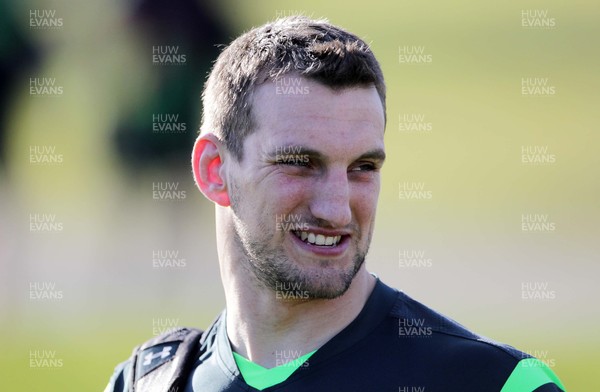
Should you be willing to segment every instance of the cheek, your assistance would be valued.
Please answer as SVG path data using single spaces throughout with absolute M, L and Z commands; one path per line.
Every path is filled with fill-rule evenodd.
M 260 197 L 262 205 L 255 204 L 253 213 L 262 223 L 264 233 L 270 233 L 274 230 L 276 232 L 282 230 L 286 227 L 286 222 L 291 222 L 290 219 L 298 219 L 303 210 L 301 206 L 306 203 L 309 187 L 306 181 L 301 181 L 294 179 L 277 178 L 276 180 L 265 183 Z M 278 242 L 279 235 L 274 235 L 273 239 Z
M 307 201 L 310 195 L 310 191 L 314 185 L 314 181 L 308 178 L 286 176 L 283 176 L 276 178 L 270 186 L 271 192 L 271 199 L 277 209 L 287 209 L 292 208 Z
M 350 200 L 351 206 L 355 220 L 362 224 L 367 224 L 373 220 L 374 218 L 377 206 L 379 193 L 379 182 L 375 182 L 369 185 L 361 184 L 352 187 Z
M 261 231 L 270 232 L 272 227 L 276 227 L 276 221 L 281 215 L 293 213 L 298 207 L 307 200 L 312 185 L 309 179 L 305 178 L 274 174 L 267 177 L 258 178 L 247 174 L 240 174 L 237 178 L 239 182 L 237 200 L 238 198 L 240 207 L 237 211 L 243 220 L 254 222 L 254 225 L 261 226 Z

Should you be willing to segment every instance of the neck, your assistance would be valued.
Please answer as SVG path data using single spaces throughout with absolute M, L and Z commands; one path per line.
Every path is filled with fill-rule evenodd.
M 276 361 L 278 357 L 290 358 L 290 352 L 295 358 L 317 349 L 342 330 L 356 318 L 364 306 L 375 285 L 376 279 L 367 272 L 363 264 L 347 291 L 339 298 L 328 300 L 319 299 L 311 300 L 283 300 L 277 297 L 275 292 L 260 285 L 252 283 L 244 271 L 236 271 L 232 265 L 221 269 L 225 290 L 227 309 L 227 318 L 226 322 L 228 335 L 233 351 L 266 368 L 270 368 L 282 363 Z

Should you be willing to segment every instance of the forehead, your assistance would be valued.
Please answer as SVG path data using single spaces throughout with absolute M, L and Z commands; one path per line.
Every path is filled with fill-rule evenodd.
M 374 86 L 346 88 L 334 90 L 317 82 L 298 76 L 286 76 L 277 80 L 265 82 L 256 89 L 253 99 L 253 113 L 256 129 L 251 135 L 260 141 L 261 145 L 275 147 L 285 145 L 301 144 L 319 150 L 326 148 L 330 150 L 353 150 L 383 148 L 384 121 L 383 108 L 378 94 Z

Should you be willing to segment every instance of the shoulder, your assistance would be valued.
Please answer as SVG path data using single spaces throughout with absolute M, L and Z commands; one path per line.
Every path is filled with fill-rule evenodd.
M 510 362 L 517 362 L 528 355 L 509 345 L 501 343 L 478 334 L 474 332 L 452 319 L 415 300 L 402 292 L 395 290 L 397 295 L 394 305 L 390 312 L 389 316 L 398 322 L 398 334 L 402 337 L 403 335 L 408 337 L 412 334 L 427 334 L 445 341 L 454 349 L 459 349 L 464 346 L 468 350 L 480 350 L 484 352 L 495 353 L 500 357 Z
M 558 378 L 545 363 L 513 347 L 478 334 L 399 291 L 392 289 L 396 292 L 397 298 L 388 316 L 397 324 L 399 341 L 412 342 L 408 345 L 416 347 L 414 342 L 418 342 L 419 351 L 430 358 L 431 362 L 441 368 L 454 369 L 455 372 L 472 374 L 476 379 L 502 386 L 501 392 L 532 391 L 565 391 L 564 387 Z M 409 339 L 421 336 L 425 339 Z
M 181 382 L 181 378 L 185 377 L 190 363 L 199 351 L 202 331 L 194 328 L 178 328 L 151 339 L 135 348 L 130 358 L 117 366 L 104 392 L 126 392 L 132 389 L 133 383 L 137 386 L 148 383 L 159 383 L 167 385 L 174 385 Z
M 131 373 L 131 364 L 130 359 L 126 361 L 121 363 L 115 367 L 113 374 L 110 379 L 108 384 L 103 392 L 126 392 L 131 389 L 129 381 Z

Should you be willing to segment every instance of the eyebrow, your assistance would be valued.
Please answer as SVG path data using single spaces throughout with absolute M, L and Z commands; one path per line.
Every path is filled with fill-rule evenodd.
M 385 152 L 381 149 L 380 150 L 379 148 L 368 151 L 357 158 L 356 160 L 369 159 L 370 159 L 383 162 L 386 158 L 386 156 Z
M 286 155 L 307 155 L 316 160 L 321 161 L 328 161 L 324 154 L 317 150 L 300 145 L 289 145 L 283 147 L 288 151 L 284 151 Z M 386 160 L 386 155 L 383 149 L 375 148 L 364 153 L 353 160 L 355 161 L 369 159 L 382 162 Z M 273 157 L 281 153 L 277 150 L 279 149 L 283 150 L 283 148 L 278 146 L 271 152 L 270 156 Z

